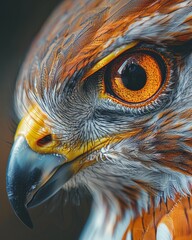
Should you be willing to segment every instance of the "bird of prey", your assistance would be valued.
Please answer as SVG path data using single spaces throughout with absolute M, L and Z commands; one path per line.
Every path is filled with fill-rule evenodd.
M 17 215 L 27 226 L 33 227 L 27 209 L 45 201 L 62 189 L 75 192 L 84 189 L 89 190 L 93 197 L 92 211 L 80 239 L 133 240 L 171 240 L 187 240 L 192 239 L 192 74 L 192 0 L 187 0 L 66 0 L 57 8 L 35 40 L 18 76 L 15 95 L 15 104 L 20 123 L 17 129 L 7 168 L 7 191 L 10 202 Z

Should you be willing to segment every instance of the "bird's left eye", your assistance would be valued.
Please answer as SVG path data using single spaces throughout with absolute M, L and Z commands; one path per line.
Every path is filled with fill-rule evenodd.
M 128 51 L 122 54 L 107 65 L 105 71 L 103 81 L 104 88 L 103 89 L 104 93 L 115 100 L 119 102 L 127 104 L 131 107 L 134 107 L 139 105 L 143 106 L 150 102 L 155 100 L 163 90 L 166 87 L 169 76 L 169 67 L 163 56 L 156 52 L 152 50 L 146 49 L 138 49 L 134 51 Z

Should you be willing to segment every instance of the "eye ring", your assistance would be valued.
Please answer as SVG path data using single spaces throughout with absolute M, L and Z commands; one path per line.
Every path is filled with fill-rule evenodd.
M 103 80 L 102 81 L 102 98 L 108 98 L 116 102 L 131 108 L 137 108 L 141 107 L 146 106 L 155 101 L 163 92 L 166 89 L 170 79 L 170 64 L 163 55 L 156 51 L 152 49 L 144 48 L 139 48 L 134 50 L 130 50 L 125 52 L 111 62 L 105 67 Z M 136 89 L 129 89 L 131 88 L 125 89 L 125 84 L 122 77 L 123 68 L 123 64 L 129 67 L 136 67 L 137 71 L 134 73 L 136 77 L 142 76 L 143 80 L 143 83 L 137 86 L 135 84 Z M 148 80 L 144 81 L 146 77 L 151 79 L 151 83 L 147 82 Z M 131 80 L 130 70 L 128 73 L 129 81 Z M 114 75 L 119 75 L 116 79 Z M 121 79 L 118 78 L 121 74 Z M 118 70 L 120 72 L 117 74 Z M 150 91 L 148 89 L 150 86 Z

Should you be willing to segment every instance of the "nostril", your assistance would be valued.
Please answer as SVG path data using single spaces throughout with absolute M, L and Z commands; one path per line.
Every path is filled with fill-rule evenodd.
M 37 145 L 41 147 L 51 142 L 52 141 L 52 137 L 50 133 L 49 135 L 47 135 L 37 141 Z

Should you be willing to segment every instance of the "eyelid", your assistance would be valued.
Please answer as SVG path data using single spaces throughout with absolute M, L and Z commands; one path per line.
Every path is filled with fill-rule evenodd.
M 97 63 L 96 64 L 94 67 L 89 70 L 83 79 L 85 79 L 93 74 L 105 66 L 110 62 L 120 55 L 124 52 L 136 46 L 139 42 L 138 41 L 134 41 L 128 44 L 129 45 L 124 45 L 120 47 L 113 52 L 109 54 L 109 55 L 102 59 Z

